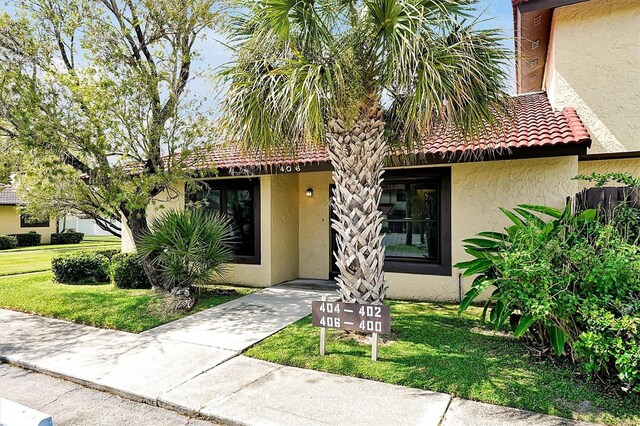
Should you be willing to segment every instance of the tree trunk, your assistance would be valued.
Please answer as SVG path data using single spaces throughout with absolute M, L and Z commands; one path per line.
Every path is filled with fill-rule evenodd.
M 124 215 L 131 233 L 134 244 L 137 244 L 140 239 L 148 230 L 148 226 L 146 212 L 145 210 L 136 210 Z M 160 273 L 157 268 L 153 263 L 151 258 L 146 257 L 141 259 L 142 267 L 152 286 L 152 289 L 156 291 L 165 291 L 169 290 Z
M 378 208 L 382 190 L 381 186 L 384 162 L 387 146 L 384 136 L 384 124 L 378 99 L 372 98 L 370 102 L 362 106 L 358 118 L 350 125 L 339 119 L 332 119 L 328 124 L 327 140 L 334 172 L 333 208 L 336 216 L 332 221 L 332 227 L 337 233 L 337 250 L 334 254 L 340 273 L 336 279 L 343 302 L 370 303 L 381 303 L 385 296 L 386 286 L 383 269 L 384 259 L 384 246 L 382 242 L 382 215 Z

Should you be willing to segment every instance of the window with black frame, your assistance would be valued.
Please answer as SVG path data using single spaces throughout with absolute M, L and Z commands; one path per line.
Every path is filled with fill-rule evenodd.
M 20 228 L 46 227 L 50 227 L 50 220 L 41 220 L 37 219 L 23 213 L 20 217 Z
M 420 171 L 410 170 L 386 172 L 379 208 L 383 215 L 383 227 L 385 251 L 385 270 L 396 272 L 444 274 L 450 273 L 450 192 L 449 185 L 450 177 L 448 169 L 440 170 L 427 169 Z
M 255 179 L 230 179 L 217 181 L 202 181 L 198 183 L 198 190 L 187 195 L 186 200 L 188 206 L 201 205 L 202 208 L 206 208 L 219 213 L 231 219 L 232 224 L 231 231 L 234 243 L 233 249 L 235 256 L 234 263 L 260 263 L 260 243 L 259 227 L 260 223 L 259 212 L 259 181 Z

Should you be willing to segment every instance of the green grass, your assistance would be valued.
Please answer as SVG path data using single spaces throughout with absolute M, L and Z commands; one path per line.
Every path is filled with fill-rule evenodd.
M 380 345 L 378 362 L 370 361 L 370 345 L 358 343 L 342 331 L 328 329 L 327 356 L 319 356 L 319 329 L 312 326 L 310 317 L 304 318 L 248 350 L 245 355 L 278 363 L 447 393 L 464 398 L 571 418 L 617 425 L 640 425 L 640 396 L 619 397 L 602 390 L 579 375 L 572 365 L 534 358 L 517 340 L 487 332 L 477 318 L 479 309 L 472 308 L 470 314 L 456 315 L 457 306 L 443 306 L 427 303 L 389 302 L 392 314 L 392 329 L 395 334 L 390 342 Z
M 21 247 L 13 249 L 0 251 L 1 254 L 16 252 L 49 250 L 68 249 L 80 249 L 92 247 L 97 247 L 110 246 L 120 247 L 121 241 L 119 238 L 110 236 L 85 236 L 82 242 L 78 244 L 46 244 L 30 247 Z
M 50 272 L 29 275 L 0 277 L 0 308 L 9 309 L 62 319 L 103 328 L 115 329 L 137 333 L 177 319 L 186 315 L 224 303 L 255 291 L 249 288 L 222 286 L 211 286 L 202 291 L 197 304 L 192 311 L 185 313 L 176 313 L 167 308 L 167 302 L 163 295 L 147 290 L 127 290 L 119 289 L 109 284 L 81 285 L 71 285 L 54 283 Z
M 79 250 L 120 249 L 120 240 L 114 237 L 86 237 L 84 241 L 78 244 L 52 245 L 44 245 L 32 247 L 25 247 L 9 250 L 0 251 L 0 276 L 10 275 L 33 272 L 46 271 L 51 269 L 51 261 L 53 257 L 63 253 Z

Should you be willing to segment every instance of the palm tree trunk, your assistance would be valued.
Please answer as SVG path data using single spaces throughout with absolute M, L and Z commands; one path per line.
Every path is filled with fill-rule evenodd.
M 384 162 L 387 146 L 384 134 L 384 123 L 382 119 L 382 111 L 376 97 L 370 103 L 362 105 L 358 118 L 350 125 L 339 119 L 332 119 L 328 124 L 327 140 L 334 172 L 333 177 L 335 184 L 332 201 L 336 219 L 332 219 L 332 227 L 337 233 L 337 250 L 334 254 L 340 273 L 336 279 L 343 302 L 368 303 L 381 303 L 385 296 L 386 286 L 383 269 L 384 259 L 384 246 L 382 242 L 382 215 L 378 208 L 382 190 L 381 186 Z

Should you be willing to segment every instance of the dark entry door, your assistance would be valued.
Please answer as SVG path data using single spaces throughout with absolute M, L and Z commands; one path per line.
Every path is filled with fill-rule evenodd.
M 329 208 L 329 213 L 330 219 L 329 223 L 330 235 L 330 242 L 329 246 L 330 252 L 329 254 L 330 258 L 330 271 L 329 278 L 332 279 L 336 277 L 339 273 L 339 270 L 336 263 L 335 257 L 333 253 L 337 251 L 337 243 L 336 245 L 337 232 L 331 226 L 332 221 L 336 218 L 333 208 L 333 203 L 332 198 L 335 185 L 330 183 L 329 192 L 330 199 Z

